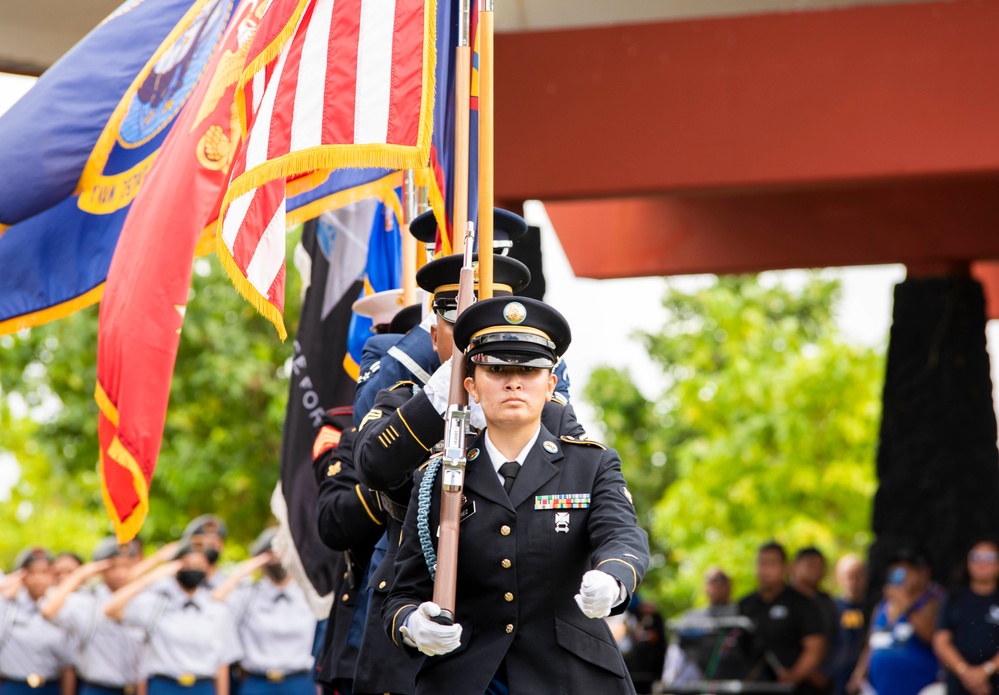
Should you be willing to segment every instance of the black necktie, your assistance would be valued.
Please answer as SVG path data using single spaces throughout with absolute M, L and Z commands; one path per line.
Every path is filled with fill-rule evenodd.
M 507 493 L 509 494 L 513 486 L 515 479 L 522 465 L 515 461 L 510 461 L 500 465 L 499 472 L 504 479 L 504 487 Z
M 200 612 L 201 610 L 200 606 L 192 600 L 189 600 L 183 604 L 182 609 L 183 611 L 190 607 L 195 609 Z
M 274 603 L 278 603 L 279 601 L 284 600 L 290 603 L 290 597 L 282 592 L 277 594 L 274 600 Z

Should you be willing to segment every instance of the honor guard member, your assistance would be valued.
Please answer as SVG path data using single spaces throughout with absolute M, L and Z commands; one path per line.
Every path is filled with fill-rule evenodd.
M 229 695 L 229 665 L 242 659 L 242 649 L 231 612 L 225 604 L 214 599 L 204 584 L 210 564 L 204 553 L 185 546 L 178 551 L 177 559 L 162 565 L 113 593 L 104 607 L 106 616 L 143 631 L 147 642 L 147 652 L 144 667 L 149 676 L 148 695 Z
M 135 562 L 132 545 L 119 546 L 116 538 L 110 537 L 100 542 L 95 549 L 92 562 L 84 565 L 74 571 L 47 594 L 41 605 L 42 615 L 69 634 L 77 646 L 75 661 L 79 683 L 79 695 L 133 695 L 141 678 L 141 665 L 145 650 L 144 636 L 141 630 L 123 625 L 105 616 L 103 608 L 113 592 L 121 588 L 128 582 L 129 570 Z M 90 590 L 84 585 L 95 576 L 103 579 Z
M 384 536 L 387 525 L 387 516 L 376 494 L 358 480 L 351 450 L 357 430 L 351 426 L 350 408 L 338 408 L 326 413 L 314 444 L 314 466 L 318 481 L 317 518 L 319 536 L 325 545 L 340 553 L 334 576 L 340 580 L 334 592 L 327 635 L 317 663 L 318 678 L 328 689 L 343 695 L 365 692 L 384 692 L 400 685 L 412 684 L 412 669 L 396 669 L 397 660 L 380 664 L 378 676 L 381 689 L 372 691 L 370 682 L 355 682 L 358 658 L 368 613 L 371 594 L 367 587 L 376 545 Z
M 556 384 L 551 370 L 570 343 L 570 329 L 562 314 L 536 299 L 499 297 L 473 304 L 454 326 L 456 349 L 464 351 L 468 374 L 464 383 L 471 402 L 480 404 L 487 426 L 468 448 L 459 539 L 455 625 L 441 625 L 434 621 L 441 611 L 432 601 L 441 487 L 437 456 L 417 477 L 398 552 L 395 582 L 382 615 L 387 632 L 398 646 L 425 654 L 417 678 L 417 694 L 480 695 L 484 693 L 548 694 L 553 693 L 635 693 L 627 668 L 603 617 L 624 611 L 643 577 L 649 558 L 647 534 L 639 527 L 616 452 L 594 442 L 554 434 L 542 423 L 542 411 Z
M 212 595 L 215 600 L 227 602 L 234 619 L 243 650 L 243 657 L 239 664 L 241 676 L 240 695 L 315 695 L 315 686 L 311 676 L 313 664 L 312 649 L 317 621 L 300 586 L 292 579 L 271 547 L 277 530 L 274 526 L 262 532 L 250 547 L 251 558 L 238 566 Z M 251 583 L 243 582 L 259 569 L 264 572 L 259 579 Z
M 354 423 L 357 427 L 371 408 L 378 392 L 402 381 L 411 381 L 422 387 L 442 362 L 435 353 L 429 334 L 435 319 L 432 312 L 417 328 L 410 331 L 396 343 L 382 347 L 386 354 L 369 364 L 362 358 L 354 404 Z M 524 235 L 528 228 L 526 221 L 520 216 L 505 210 L 494 208 L 494 253 L 504 256 L 514 241 Z M 429 210 L 413 219 L 409 231 L 432 252 L 438 233 L 434 212 Z M 456 273 L 445 286 L 430 288 L 429 292 L 436 290 L 436 298 L 443 300 L 450 299 L 455 309 L 458 278 Z M 556 392 L 568 403 L 568 379 L 564 364 L 558 366 L 559 384 Z M 517 291 L 530 281 L 530 272 L 527 270 L 527 279 Z
M 204 553 L 209 563 L 206 585 L 210 590 L 218 587 L 226 578 L 218 571 L 217 564 L 224 549 L 225 541 L 227 537 L 227 526 L 221 518 L 213 514 L 204 514 L 190 521 L 183 531 L 181 543 L 188 545 L 195 551 Z
M 3 592 L 0 596 L 0 679 L 4 695 L 59 695 L 61 678 L 64 671 L 70 668 L 72 661 L 71 643 L 66 632 L 44 619 L 38 605 L 45 593 L 53 585 L 54 575 L 51 555 L 44 549 L 35 547 L 21 551 L 15 562 L 15 571 L 4 579 Z
M 400 660 L 396 649 L 380 626 L 380 611 L 392 582 L 394 561 L 412 487 L 412 475 L 443 438 L 445 409 L 450 378 L 450 358 L 453 344 L 452 325 L 456 311 L 456 289 L 463 257 L 456 255 L 438 259 L 421 268 L 417 275 L 418 286 L 434 295 L 432 303 L 437 321 L 432 327 L 437 366 L 425 389 L 420 390 L 414 382 L 404 382 L 379 392 L 372 409 L 365 418 L 354 444 L 354 458 L 361 480 L 380 492 L 382 505 L 389 514 L 386 556 L 372 576 L 369 586 L 373 592 L 355 678 L 356 683 L 363 681 L 377 684 L 385 662 L 409 671 L 408 689 L 395 689 L 391 692 L 411 693 L 417 664 L 411 660 Z M 508 297 L 528 284 L 530 276 L 526 266 L 516 260 L 500 256 L 494 259 L 493 293 Z M 544 417 L 548 428 L 561 434 L 584 436 L 584 431 L 576 421 L 572 408 L 557 401 L 551 401 L 544 407 Z M 369 692 L 384 692 L 387 688 L 374 688 Z

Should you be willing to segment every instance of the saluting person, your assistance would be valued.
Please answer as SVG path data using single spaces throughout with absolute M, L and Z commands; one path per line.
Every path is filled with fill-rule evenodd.
M 119 624 L 105 616 L 103 608 L 113 592 L 118 590 L 128 582 L 129 570 L 135 562 L 132 545 L 119 546 L 115 537 L 109 537 L 100 542 L 95 550 L 92 562 L 77 568 L 47 594 L 41 605 L 42 616 L 69 633 L 76 645 L 76 664 L 80 695 L 134 695 L 141 679 L 140 670 L 145 649 L 143 632 L 139 629 Z M 79 590 L 87 581 L 99 575 L 104 580 L 89 590 Z
M 212 591 L 224 582 L 225 576 L 218 569 L 218 562 L 223 551 L 227 535 L 227 527 L 225 523 L 219 516 L 212 514 L 203 514 L 190 521 L 183 531 L 181 543 L 190 546 L 194 551 L 203 553 L 208 560 L 209 566 L 204 584 Z
M 229 695 L 229 665 L 239 661 L 242 656 L 242 649 L 230 611 L 224 603 L 215 600 L 204 585 L 210 564 L 204 554 L 183 545 L 174 561 L 163 564 L 114 592 L 105 605 L 104 611 L 108 617 L 144 631 L 149 646 L 144 668 L 149 675 L 148 695 Z
M 0 594 L 0 679 L 3 695 L 60 695 L 60 680 L 72 664 L 72 650 L 69 638 L 65 631 L 45 620 L 40 611 L 38 604 L 54 581 L 53 557 L 44 548 L 34 547 L 21 552 L 15 562 L 15 571 L 3 579 L 3 590 Z
M 301 589 L 282 565 L 271 547 L 277 528 L 269 528 L 260 534 L 249 549 L 253 557 L 239 565 L 223 584 L 212 592 L 212 597 L 228 604 L 236 623 L 244 654 L 239 664 L 242 675 L 239 695 L 314 695 L 316 689 L 310 673 L 313 665 L 312 648 L 316 625 L 316 619 Z M 263 569 L 263 576 L 250 584 L 242 581 L 258 570 Z
M 441 608 L 432 602 L 434 556 L 424 553 L 421 540 L 436 550 L 441 485 L 435 457 L 419 476 L 409 506 L 397 558 L 395 582 L 383 611 L 384 625 L 395 644 L 427 655 L 418 670 L 416 692 L 456 695 L 555 693 L 635 693 L 623 660 L 603 616 L 623 612 L 645 573 L 649 556 L 647 535 L 639 527 L 616 452 L 594 442 L 553 434 L 542 424 L 542 411 L 556 386 L 553 368 L 570 343 L 570 329 L 563 316 L 545 303 L 525 298 L 496 297 L 472 305 L 453 326 L 456 348 L 463 351 L 468 373 L 464 384 L 472 400 L 481 406 L 486 426 L 468 450 L 459 543 L 455 624 L 448 626 L 434 622 Z M 420 486 L 431 492 L 429 509 L 419 509 Z

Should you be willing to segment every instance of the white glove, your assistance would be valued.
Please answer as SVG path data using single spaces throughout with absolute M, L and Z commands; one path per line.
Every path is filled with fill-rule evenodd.
M 432 602 L 424 602 L 408 616 L 405 623 L 400 629 L 406 644 L 429 656 L 448 654 L 459 646 L 462 629 L 460 624 L 446 625 L 437 624 L 431 619 L 441 614 L 440 606 Z
M 447 408 L 450 387 L 452 360 L 450 358 L 439 366 L 431 376 L 424 388 L 424 392 L 432 403 L 439 414 L 443 415 Z
M 433 374 L 424 387 L 424 391 L 436 410 L 443 416 L 447 409 L 450 389 L 452 359 L 448 358 Z M 483 429 L 486 425 L 484 414 L 480 405 L 469 399 L 470 413 L 470 422 L 472 426 L 479 430 Z
M 614 577 L 600 570 L 589 570 L 583 576 L 579 592 L 574 597 L 576 602 L 582 612 L 589 618 L 602 618 L 608 616 L 613 608 L 623 600 L 622 594 L 622 588 Z

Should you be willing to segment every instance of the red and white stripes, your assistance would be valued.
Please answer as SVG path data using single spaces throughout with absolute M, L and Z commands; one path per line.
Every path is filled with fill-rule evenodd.
M 285 181 L 313 172 L 343 167 L 421 168 L 428 163 L 432 120 L 436 2 L 432 0 L 310 0 L 276 58 L 252 75 L 242 75 L 247 135 L 235 158 L 229 186 L 220 215 L 218 252 L 238 289 L 284 333 L 280 314 L 283 310 L 285 242 L 284 237 Z M 290 23 L 295 4 L 278 1 L 269 9 L 290 14 L 274 20 Z M 255 43 L 246 62 L 251 67 L 257 57 L 276 46 Z

